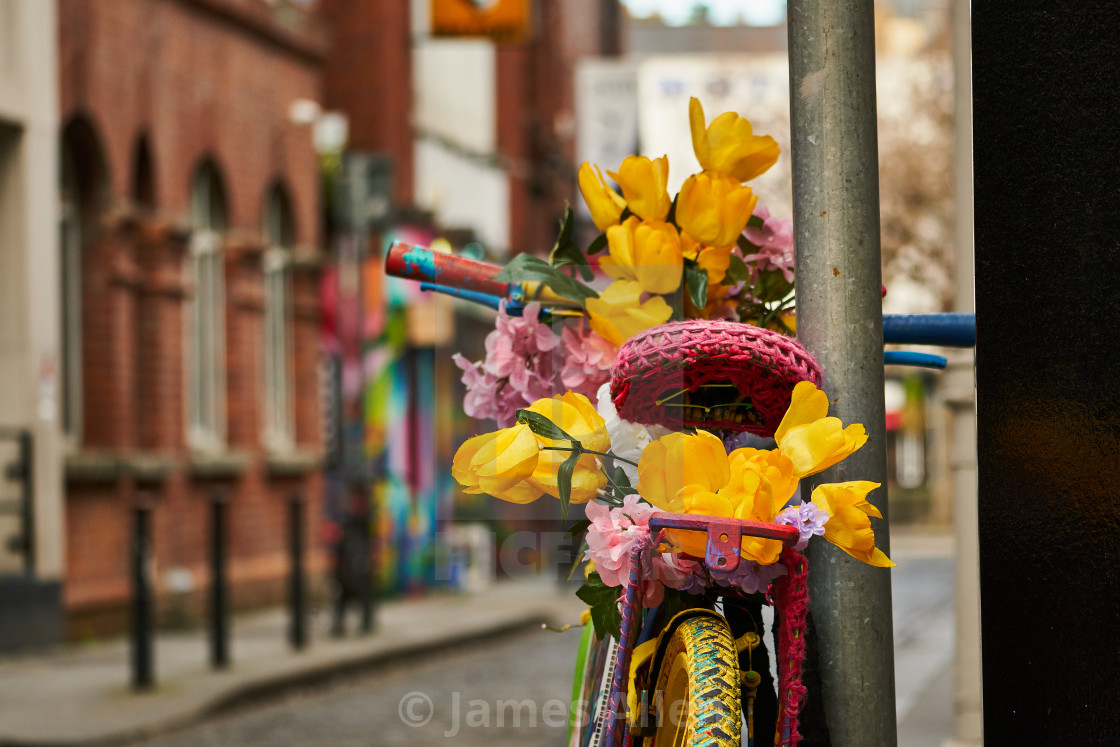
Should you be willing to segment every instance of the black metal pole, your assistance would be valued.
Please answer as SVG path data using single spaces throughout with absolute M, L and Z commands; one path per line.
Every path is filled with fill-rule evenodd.
M 131 642 L 132 686 L 134 690 L 148 690 L 154 686 L 153 646 L 152 637 L 152 597 L 149 573 L 150 539 L 150 521 L 151 509 L 147 506 L 137 506 L 134 511 L 132 554 L 132 619 Z
M 360 574 L 361 623 L 360 630 L 364 633 L 369 633 L 373 631 L 375 626 L 375 592 L 374 585 L 376 576 L 374 566 L 374 538 L 372 530 L 372 510 L 370 504 L 371 493 L 368 482 L 363 480 L 360 484 L 361 488 L 362 509 L 358 514 L 358 519 L 361 523 L 362 551 L 362 570 Z
M 22 524 L 22 550 L 24 557 L 24 566 L 25 574 L 29 577 L 34 576 L 35 564 L 35 538 L 33 441 L 31 431 L 25 429 L 19 433 L 20 462 L 23 471 L 22 476 L 21 512 Z
M 297 492 L 292 494 L 289 500 L 289 543 L 290 557 L 289 602 L 290 616 L 289 639 L 292 649 L 301 650 L 307 646 L 306 606 L 303 534 L 304 530 L 304 501 L 302 495 Z
M 212 669 L 226 669 L 229 664 L 229 626 L 227 560 L 225 537 L 226 510 L 228 503 L 228 498 L 224 490 L 218 490 L 213 493 L 211 500 L 211 574 L 210 635 L 210 658 Z

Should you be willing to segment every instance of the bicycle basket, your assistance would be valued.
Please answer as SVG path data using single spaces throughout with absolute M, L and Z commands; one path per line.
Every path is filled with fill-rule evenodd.
M 691 428 L 751 433 L 771 438 L 789 405 L 794 386 L 805 379 L 821 386 L 821 370 L 814 358 L 793 338 L 748 324 L 710 320 L 687 320 L 662 324 L 639 333 L 624 343 L 612 370 L 611 395 L 621 418 L 631 422 L 664 426 L 676 430 Z

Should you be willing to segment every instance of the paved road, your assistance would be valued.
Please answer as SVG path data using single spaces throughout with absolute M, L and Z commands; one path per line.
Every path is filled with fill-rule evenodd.
M 529 631 L 490 643 L 364 676 L 341 679 L 332 685 L 284 696 L 281 700 L 223 716 L 195 728 L 146 742 L 151 747 L 328 745 L 342 747 L 357 746 L 436 745 L 556 747 L 564 742 L 571 664 L 578 641 L 576 630 L 563 634 Z M 899 567 L 892 572 L 900 744 L 905 747 L 936 746 L 952 735 L 951 699 L 952 611 L 952 559 L 948 557 L 899 557 Z M 409 720 L 426 722 L 418 726 L 408 725 Z
M 365 677 L 344 679 L 331 686 L 286 696 L 282 701 L 222 717 L 196 728 L 143 743 L 152 747 L 225 746 L 264 747 L 327 745 L 333 747 L 455 744 L 470 747 L 492 746 L 555 747 L 563 743 L 566 733 L 566 717 L 571 685 L 571 667 L 580 634 L 575 630 L 562 634 L 534 630 L 516 634 L 501 641 L 459 653 L 441 654 L 414 666 L 400 667 Z M 420 726 L 407 725 L 405 720 L 423 721 L 430 716 L 430 721 Z

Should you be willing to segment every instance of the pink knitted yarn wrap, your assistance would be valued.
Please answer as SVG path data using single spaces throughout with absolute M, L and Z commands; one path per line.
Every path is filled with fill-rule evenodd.
M 631 422 L 662 425 L 675 430 L 698 428 L 739 432 L 746 431 L 765 437 L 772 436 L 789 405 L 794 386 L 805 379 L 821 386 L 821 367 L 795 339 L 748 324 L 709 320 L 687 320 L 662 324 L 639 333 L 624 343 L 612 370 L 611 396 L 621 418 Z
M 782 560 L 787 568 L 787 574 L 779 578 L 775 584 L 772 601 L 780 611 L 780 627 L 778 633 L 778 660 L 779 682 L 778 688 L 779 716 L 776 744 L 780 747 L 797 747 L 802 737 L 799 731 L 799 717 L 806 693 L 806 688 L 802 682 L 802 667 L 805 656 L 805 628 L 808 609 L 808 559 L 791 549 L 783 551 Z

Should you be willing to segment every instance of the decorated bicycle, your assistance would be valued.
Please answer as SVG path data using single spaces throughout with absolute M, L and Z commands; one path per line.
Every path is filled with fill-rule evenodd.
M 841 461 L 867 442 L 865 428 L 830 417 L 819 366 L 795 338 L 792 222 L 769 214 L 747 183 L 769 169 L 780 155 L 774 138 L 754 134 L 749 120 L 730 112 L 709 121 L 695 98 L 689 110 L 693 147 L 702 169 L 669 196 L 667 158 L 627 157 L 609 177 L 621 188 L 616 192 L 598 166 L 582 164 L 577 178 L 599 235 L 584 249 L 574 239 L 570 210 L 548 261 L 523 254 L 501 267 L 399 244 L 387 254 L 388 272 L 497 309 L 496 329 L 486 338 L 486 358 L 475 363 L 456 355 L 467 391 L 464 407 L 472 417 L 493 419 L 500 429 L 468 439 L 457 452 L 451 471 L 465 491 L 523 504 L 552 495 L 580 548 L 586 582 L 577 593 L 589 606 L 574 679 L 571 745 L 753 745 L 756 733 L 785 746 L 798 741 L 808 564 L 801 552 L 815 536 L 876 567 L 894 565 L 876 545 L 869 518 L 882 516 L 867 498 L 880 485 L 865 480 L 820 485 L 802 496 L 799 482 Z M 776 608 L 776 649 L 765 645 L 762 606 Z M 770 675 L 769 650 L 777 652 L 778 683 Z M 578 521 L 571 504 L 584 506 Z

